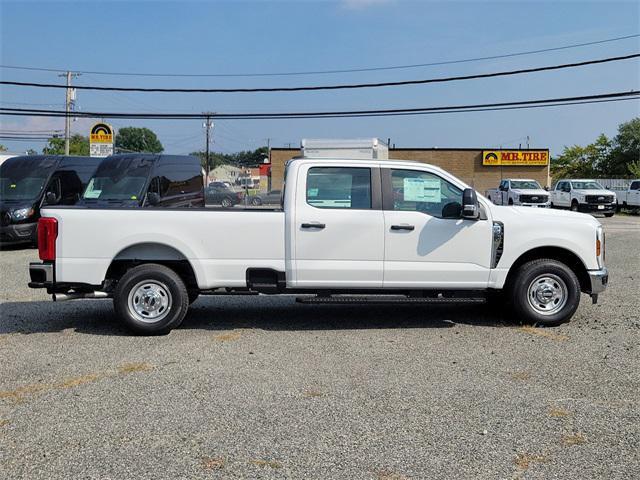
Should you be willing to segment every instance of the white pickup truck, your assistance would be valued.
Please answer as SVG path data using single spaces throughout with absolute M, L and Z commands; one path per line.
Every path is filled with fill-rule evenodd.
M 491 189 L 486 191 L 485 196 L 491 200 L 495 205 L 506 205 L 523 206 L 541 208 L 547 208 L 550 206 L 549 193 L 540 186 L 537 181 L 530 179 L 503 179 L 497 189 Z
M 640 208 L 640 178 L 632 181 L 628 189 L 620 191 L 616 191 L 617 202 L 618 208 Z
M 547 209 L 526 210 L 513 207 L 497 207 L 441 168 L 415 162 L 380 160 L 312 159 L 301 157 L 287 163 L 282 208 L 272 209 L 206 209 L 63 207 L 44 208 L 39 226 L 39 253 L 42 261 L 30 264 L 31 288 L 46 288 L 55 300 L 112 297 L 117 315 L 135 332 L 147 334 L 165 333 L 181 324 L 190 304 L 200 294 L 291 294 L 304 303 L 436 303 L 483 302 L 488 298 L 501 298 L 499 306 L 512 305 L 516 321 L 553 325 L 569 320 L 578 307 L 581 291 L 591 295 L 594 301 L 607 285 L 603 227 L 591 216 Z
M 591 179 L 562 179 L 557 182 L 554 189 L 551 192 L 551 208 L 568 208 L 573 211 L 601 213 L 608 217 L 614 216 L 616 208 L 617 202 L 615 193 L 606 189 L 595 180 Z

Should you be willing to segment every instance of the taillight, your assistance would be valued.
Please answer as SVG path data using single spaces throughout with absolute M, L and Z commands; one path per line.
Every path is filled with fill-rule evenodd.
M 51 261 L 55 260 L 56 256 L 55 244 L 58 233 L 58 227 L 57 220 L 54 218 L 44 217 L 39 219 L 38 224 L 38 250 L 40 259 L 44 261 Z

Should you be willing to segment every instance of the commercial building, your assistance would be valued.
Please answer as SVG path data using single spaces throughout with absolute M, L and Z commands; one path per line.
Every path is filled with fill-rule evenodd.
M 435 165 L 440 167 L 461 179 L 481 193 L 488 189 L 497 187 L 502 178 L 528 178 L 537 180 L 542 186 L 550 186 L 549 169 L 549 149 L 520 149 L 516 150 L 481 148 L 388 148 L 388 159 L 415 161 Z M 292 158 L 301 155 L 301 150 L 297 148 L 271 148 L 269 157 L 271 164 L 271 184 L 273 189 L 278 189 L 283 182 L 285 163 Z

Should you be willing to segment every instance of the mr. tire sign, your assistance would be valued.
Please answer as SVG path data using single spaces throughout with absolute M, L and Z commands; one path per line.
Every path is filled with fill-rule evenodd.
M 114 138 L 112 125 L 100 122 L 92 126 L 90 133 L 90 157 L 105 157 L 113 154 L 114 150 Z

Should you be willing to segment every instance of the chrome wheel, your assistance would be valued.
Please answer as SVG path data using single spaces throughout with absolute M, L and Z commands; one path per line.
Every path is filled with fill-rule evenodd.
M 222 207 L 228 208 L 232 206 L 232 202 L 230 199 L 226 198 L 224 198 L 221 203 Z
M 528 290 L 528 301 L 530 306 L 538 313 L 542 315 L 552 315 L 562 310 L 567 303 L 568 291 L 566 284 L 561 278 L 553 274 L 545 274 L 537 276 L 529 285 Z
M 168 287 L 161 282 L 148 280 L 137 283 L 131 290 L 128 297 L 128 308 L 132 316 L 138 320 L 145 323 L 156 323 L 162 320 L 169 314 L 172 304 L 172 298 Z

